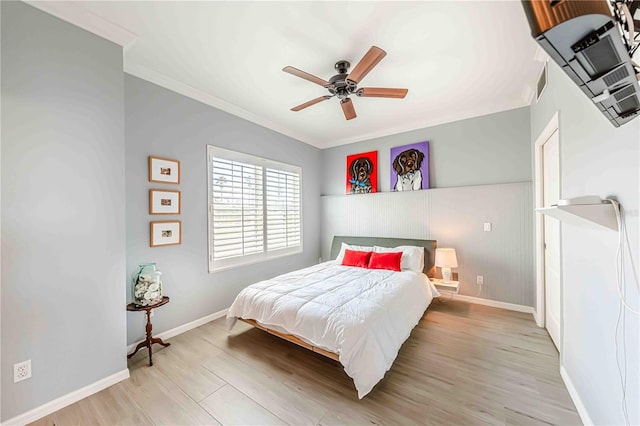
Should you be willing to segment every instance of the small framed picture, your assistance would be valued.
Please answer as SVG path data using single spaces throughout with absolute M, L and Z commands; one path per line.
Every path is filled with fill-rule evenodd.
M 155 247 L 181 244 L 182 229 L 181 228 L 181 221 L 158 221 L 150 222 L 150 247 Z
M 149 189 L 149 214 L 154 215 L 162 215 L 181 214 L 181 192 L 176 190 Z
M 175 184 L 180 184 L 180 161 L 165 158 L 149 156 L 149 182 L 155 182 Z

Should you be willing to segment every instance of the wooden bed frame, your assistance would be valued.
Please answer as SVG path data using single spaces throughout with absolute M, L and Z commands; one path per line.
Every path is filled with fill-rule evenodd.
M 391 238 L 334 236 L 331 249 L 331 259 L 335 259 L 339 252 L 343 242 L 348 244 L 366 246 L 372 246 L 376 245 L 384 247 L 393 247 L 405 245 L 421 246 L 425 248 L 425 264 L 422 272 L 433 278 L 436 244 L 436 240 L 399 239 Z M 339 361 L 339 355 L 335 353 L 312 345 L 293 335 L 280 332 L 261 325 L 252 319 L 238 318 L 239 320 L 244 322 L 268 333 L 293 343 L 336 361 Z
M 334 353 L 311 345 L 305 342 L 299 338 L 293 335 L 283 333 L 270 329 L 259 324 L 254 320 L 248 319 L 238 318 L 239 320 L 251 325 L 268 333 L 281 338 L 290 342 L 294 343 L 307 349 L 332 359 L 339 362 L 339 356 Z

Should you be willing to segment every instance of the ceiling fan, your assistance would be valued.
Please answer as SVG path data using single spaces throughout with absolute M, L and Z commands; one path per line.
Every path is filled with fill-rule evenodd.
M 370 87 L 358 88 L 358 83 L 386 56 L 386 52 L 378 47 L 372 46 L 362 59 L 358 63 L 349 74 L 346 74 L 351 64 L 345 60 L 338 61 L 334 67 L 338 73 L 332 77 L 327 81 L 293 67 L 289 66 L 283 68 L 283 71 L 325 87 L 329 91 L 330 95 L 325 95 L 314 99 L 294 107 L 291 110 L 296 112 L 336 96 L 340 99 L 341 106 L 347 121 L 357 117 L 352 101 L 348 96 L 353 94 L 362 97 L 404 98 L 409 89 L 389 88 L 374 88 Z

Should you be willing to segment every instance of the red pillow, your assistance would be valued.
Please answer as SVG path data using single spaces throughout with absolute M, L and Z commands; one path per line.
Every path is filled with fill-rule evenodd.
M 366 252 L 362 251 L 357 251 L 346 249 L 343 259 L 341 264 L 345 266 L 352 266 L 364 268 L 367 268 L 372 252 L 370 251 Z
M 401 264 L 402 252 L 389 252 L 383 253 L 373 252 L 369 260 L 368 269 L 383 269 L 397 271 L 401 271 Z

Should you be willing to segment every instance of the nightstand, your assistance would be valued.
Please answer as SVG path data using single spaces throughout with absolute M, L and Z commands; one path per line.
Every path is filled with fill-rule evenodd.
M 458 294 L 459 290 L 459 281 L 452 281 L 446 282 L 441 279 L 431 279 L 432 282 L 438 290 L 442 293 L 450 294 L 455 295 L 453 294 Z

